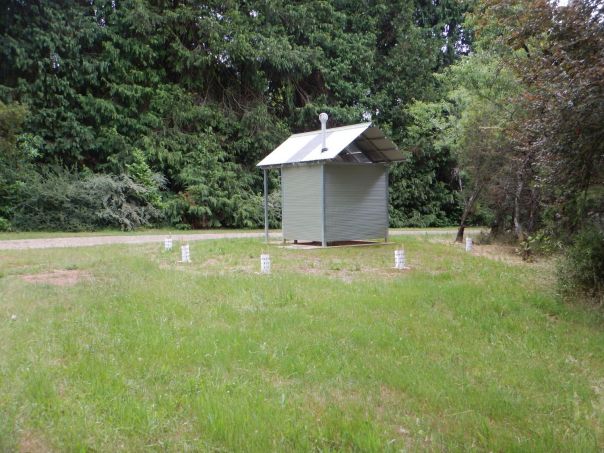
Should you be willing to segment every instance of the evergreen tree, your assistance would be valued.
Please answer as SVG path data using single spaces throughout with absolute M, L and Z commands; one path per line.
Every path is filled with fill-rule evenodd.
M 259 217 L 250 207 L 263 185 L 254 165 L 290 133 L 317 128 L 317 113 L 330 112 L 330 127 L 371 118 L 403 145 L 409 118 L 404 109 L 413 99 L 431 99 L 438 88 L 433 73 L 454 61 L 467 45 L 467 34 L 460 26 L 467 4 L 461 1 L 379 0 L 371 2 L 356 0 L 287 2 L 282 0 L 211 1 L 90 0 L 83 2 L 5 0 L 4 14 L 0 18 L 0 100 L 27 105 L 31 113 L 23 128 L 41 140 L 37 169 L 47 165 L 117 175 L 146 167 L 164 182 L 153 189 L 164 198 L 162 206 L 171 222 L 185 226 L 255 226 Z M 422 159 L 414 157 L 393 170 L 393 216 L 400 223 L 442 224 L 450 222 L 455 189 L 448 184 L 450 156 Z M 400 194 L 408 177 L 418 178 L 411 193 Z M 419 218 L 410 212 L 429 209 L 445 213 Z

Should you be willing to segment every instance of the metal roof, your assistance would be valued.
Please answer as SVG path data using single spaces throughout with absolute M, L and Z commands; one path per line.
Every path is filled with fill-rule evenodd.
M 327 150 L 322 152 L 322 134 L 320 130 L 292 135 L 261 161 L 256 166 L 264 168 L 324 161 L 339 161 L 373 163 L 385 163 L 403 160 L 403 155 L 394 143 L 385 136 L 379 128 L 373 126 L 370 122 L 329 129 L 326 130 L 326 144 Z

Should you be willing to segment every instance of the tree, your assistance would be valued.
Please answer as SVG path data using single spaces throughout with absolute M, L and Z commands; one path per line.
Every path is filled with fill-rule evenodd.
M 415 99 L 431 100 L 438 84 L 433 74 L 466 52 L 470 37 L 460 25 L 469 2 L 446 0 L 288 2 L 281 0 L 235 2 L 200 1 L 98 0 L 70 3 L 57 1 L 31 2 L 8 0 L 0 21 L 0 99 L 6 102 L 19 101 L 31 110 L 23 130 L 41 138 L 35 169 L 41 174 L 44 167 L 70 168 L 80 175 L 88 172 L 121 175 L 146 168 L 163 177 L 162 206 L 171 221 L 182 226 L 252 226 L 258 216 L 250 211 L 251 201 L 263 188 L 254 164 L 290 133 L 317 128 L 317 113 L 329 111 L 331 127 L 372 118 L 399 143 L 404 143 L 409 118 L 404 109 Z M 404 185 L 403 178 L 419 174 L 412 196 L 393 194 L 393 218 L 400 222 L 449 223 L 456 208 L 454 189 L 448 186 L 449 158 L 411 159 L 391 172 L 393 188 Z M 408 215 L 402 210 L 421 212 L 428 205 L 436 214 Z
M 407 110 L 414 120 L 409 132 L 412 143 L 424 149 L 431 148 L 450 157 L 450 184 L 455 186 L 461 199 L 461 209 L 456 212 L 459 228 L 456 240 L 462 242 L 465 227 L 480 198 L 494 205 L 489 188 L 504 181 L 514 163 L 512 148 L 504 133 L 507 123 L 519 111 L 508 101 L 519 91 L 518 82 L 497 56 L 489 52 L 481 51 L 465 57 L 442 73 L 439 78 L 443 86 L 443 95 L 440 101 L 430 103 L 416 102 Z
M 526 142 L 530 140 L 536 150 L 547 190 L 544 195 L 547 206 L 559 214 L 560 220 L 556 222 L 555 229 L 560 233 L 577 233 L 593 208 L 602 215 L 602 207 L 589 203 L 589 193 L 604 185 L 604 80 L 602 76 L 604 69 L 604 8 L 595 1 L 572 2 L 569 7 L 553 10 L 552 27 L 548 31 L 547 40 L 534 48 L 536 62 L 529 64 L 523 80 L 531 91 L 531 97 L 526 100 L 532 114 L 525 130 L 516 129 L 517 136 Z
M 550 231 L 568 235 L 577 229 L 587 217 L 596 215 L 601 206 L 593 195 L 602 184 L 602 158 L 603 82 L 600 76 L 603 66 L 603 29 L 602 10 L 592 1 L 574 2 L 567 8 L 556 8 L 546 1 L 533 2 L 514 0 L 487 0 L 478 4 L 475 14 L 467 21 L 477 28 L 476 52 L 452 66 L 440 76 L 446 86 L 442 99 L 449 113 L 457 110 L 457 115 L 447 115 L 448 130 L 456 132 L 449 140 L 449 147 L 455 150 L 461 169 L 459 173 L 467 178 L 458 241 L 462 238 L 465 221 L 477 199 L 481 198 L 493 208 L 494 220 L 493 233 L 511 230 L 520 242 L 548 224 Z M 433 145 L 443 139 L 440 133 L 432 141 Z
M 32 161 L 37 157 L 39 142 L 38 138 L 29 134 L 22 134 L 22 128 L 28 114 L 27 108 L 17 103 L 5 104 L 0 101 L 0 230 L 6 230 L 9 226 L 9 220 L 13 215 L 15 207 L 26 189 L 27 180 L 33 175 Z

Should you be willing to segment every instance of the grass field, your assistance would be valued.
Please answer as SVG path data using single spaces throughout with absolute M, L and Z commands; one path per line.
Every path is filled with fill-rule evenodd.
M 0 252 L 0 451 L 266 451 L 351 450 L 374 451 L 598 451 L 604 447 L 604 325 L 602 313 L 557 299 L 549 263 L 523 264 L 510 257 L 500 261 L 477 254 L 494 254 L 478 246 L 474 256 L 435 238 L 399 237 L 412 270 L 392 270 L 394 245 L 304 251 L 267 247 L 257 240 L 229 240 L 191 243 L 192 264 L 178 264 L 179 251 L 164 252 L 158 244 Z M 258 275 L 260 252 L 270 250 L 273 274 Z

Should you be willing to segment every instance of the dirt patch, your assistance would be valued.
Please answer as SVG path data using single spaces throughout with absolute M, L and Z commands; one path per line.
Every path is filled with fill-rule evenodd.
M 35 284 L 47 284 L 55 286 L 73 286 L 83 280 L 88 280 L 92 277 L 89 273 L 79 270 L 54 270 L 50 272 L 25 275 L 20 276 L 21 279 L 27 282 Z
M 480 256 L 499 261 L 502 261 L 511 264 L 529 264 L 530 262 L 523 260 L 521 256 L 517 252 L 516 247 L 509 245 L 490 244 L 486 245 L 473 246 L 472 254 L 475 255 Z
M 20 453 L 48 453 L 52 451 L 43 437 L 37 433 L 29 431 L 25 431 L 20 437 L 17 451 Z

